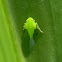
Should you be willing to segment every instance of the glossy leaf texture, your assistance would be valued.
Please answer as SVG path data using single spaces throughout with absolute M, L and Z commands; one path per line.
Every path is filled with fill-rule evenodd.
M 62 62 L 62 1 L 60 0 L 0 0 L 1 1 L 0 6 L 1 4 L 0 14 L 1 12 L 0 17 L 0 41 L 1 39 L 0 44 L 0 48 L 1 46 L 0 51 L 1 49 L 0 54 L 0 56 L 2 59 L 1 58 L 2 62 L 4 58 L 4 62 L 22 62 L 20 61 L 25 62 Z M 39 25 L 39 26 L 43 32 L 43 34 L 41 33 L 36 29 L 34 33 L 34 37 L 33 37 L 35 44 L 33 47 L 31 52 L 28 50 L 30 50 L 29 46 L 31 45 L 29 45 L 30 39 L 28 33 L 26 30 L 23 30 L 23 26 L 26 21 L 26 19 L 29 17 L 31 17 L 36 20 L 36 21 Z

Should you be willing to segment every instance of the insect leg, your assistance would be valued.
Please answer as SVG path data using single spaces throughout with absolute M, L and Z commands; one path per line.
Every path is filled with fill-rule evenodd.
M 41 32 L 43 33 L 43 32 L 40 28 L 36 22 L 37 29 Z

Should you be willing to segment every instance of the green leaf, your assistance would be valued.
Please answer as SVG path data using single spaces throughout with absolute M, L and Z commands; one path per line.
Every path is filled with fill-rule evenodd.
M 0 0 L 0 48 L 1 46 L 0 51 L 0 62 L 62 62 L 62 2 L 61 0 L 57 1 L 59 0 Z M 29 48 L 30 44 L 29 46 L 30 39 L 28 34 L 26 30 L 24 32 L 23 30 L 23 26 L 25 22 L 28 17 L 31 17 L 36 20 L 36 22 L 40 25 L 38 26 L 42 29 L 43 33 L 43 34 L 41 33 L 37 30 L 35 30 L 34 37 L 35 45 L 33 47 L 31 52 L 28 50 L 30 50 Z
M 20 47 L 20 44 L 17 42 L 21 41 L 18 39 L 18 36 L 16 32 L 16 28 L 14 26 L 16 25 L 13 25 L 13 20 L 9 11 L 8 7 L 7 6 L 7 2 L 6 2 L 3 0 L 1 0 L 0 3 L 0 62 L 25 62 L 25 59 L 22 53 L 22 51 Z

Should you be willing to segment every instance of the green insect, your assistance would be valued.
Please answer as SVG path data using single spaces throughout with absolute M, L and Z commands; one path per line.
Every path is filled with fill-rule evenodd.
M 26 23 L 24 25 L 24 29 L 26 29 L 28 31 L 30 38 L 33 38 L 34 31 L 36 28 L 40 30 L 39 31 L 43 33 L 43 30 L 42 32 L 38 25 L 33 18 L 29 17 L 26 21 Z
M 25 27 L 23 28 L 27 30 L 30 37 L 30 47 L 31 49 L 34 44 L 33 36 L 34 32 L 34 31 L 36 28 L 40 30 L 39 31 L 43 33 L 43 30 L 42 32 L 38 25 L 33 18 L 29 17 L 26 21 L 26 24 L 25 22 L 23 27 Z

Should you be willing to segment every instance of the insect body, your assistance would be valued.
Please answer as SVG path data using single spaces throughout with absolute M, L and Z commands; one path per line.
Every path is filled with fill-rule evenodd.
M 38 25 L 33 18 L 29 17 L 26 21 L 26 23 L 24 25 L 24 30 L 25 28 L 28 32 L 30 37 L 30 52 L 31 50 L 31 49 L 35 43 L 33 39 L 34 30 L 37 28 L 38 30 L 39 28 L 39 31 L 43 33 L 43 31 L 41 31 Z
M 40 32 L 44 33 L 42 32 L 44 31 L 41 31 L 38 25 L 33 18 L 29 17 L 26 21 L 26 23 L 24 25 L 24 29 L 26 29 L 28 31 L 30 38 L 33 38 L 34 31 L 36 28 L 40 30 Z

